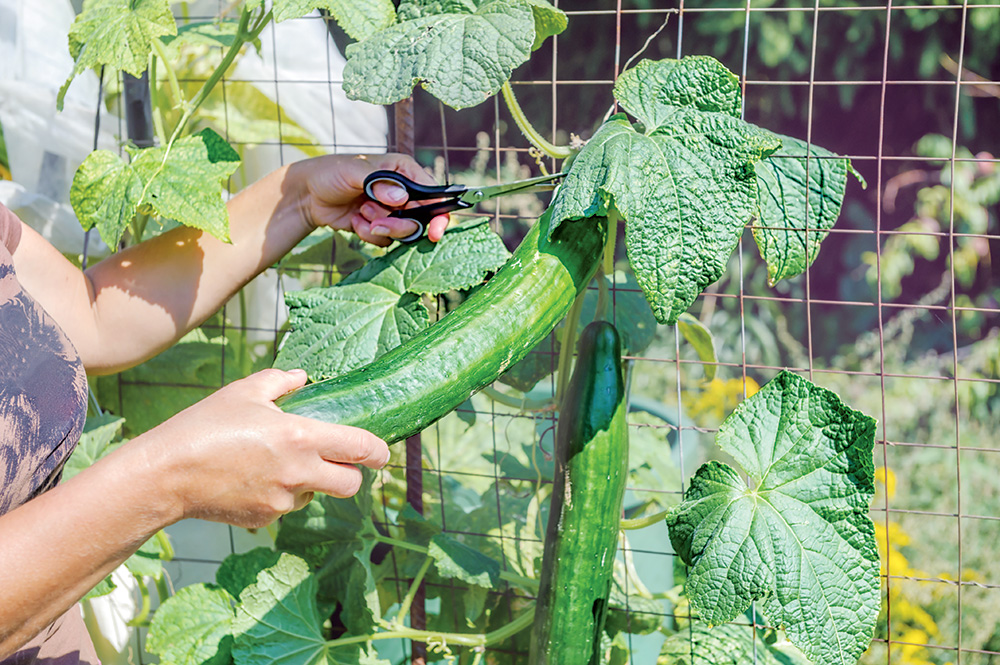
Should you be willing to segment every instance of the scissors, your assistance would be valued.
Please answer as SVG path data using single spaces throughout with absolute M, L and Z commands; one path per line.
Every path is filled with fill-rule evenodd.
M 373 185 L 378 182 L 388 182 L 404 188 L 407 192 L 409 200 L 417 201 L 432 199 L 443 199 L 443 200 L 412 208 L 395 210 L 388 216 L 412 221 L 417 225 L 417 229 L 413 234 L 399 240 L 404 243 L 412 243 L 424 236 L 428 224 L 435 216 L 456 210 L 470 208 L 479 202 L 515 192 L 526 192 L 551 189 L 556 186 L 555 180 L 564 176 L 563 172 L 492 186 L 478 187 L 458 184 L 438 186 L 424 185 L 413 181 L 397 172 L 388 170 L 377 170 L 368 175 L 364 182 L 364 190 L 367 196 L 374 201 L 378 201 L 373 192 Z

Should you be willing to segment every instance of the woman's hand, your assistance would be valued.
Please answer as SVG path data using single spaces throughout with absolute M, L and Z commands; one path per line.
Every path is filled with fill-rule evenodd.
M 302 370 L 284 371 L 270 368 L 230 384 L 124 446 L 156 469 L 163 493 L 173 503 L 171 513 L 177 518 L 197 518 L 249 527 L 263 527 L 284 514 L 307 505 L 316 491 L 338 497 L 351 497 L 361 486 L 363 476 L 357 465 L 379 469 L 389 460 L 389 450 L 384 441 L 362 429 L 331 424 L 282 412 L 273 402 L 276 398 L 305 384 L 306 376 Z
M 298 162 L 290 167 L 290 174 L 303 182 L 301 209 L 308 222 L 314 227 L 325 225 L 339 230 L 352 231 L 364 240 L 384 247 L 397 238 L 406 238 L 417 229 L 412 221 L 387 217 L 393 209 L 403 208 L 407 202 L 407 194 L 403 188 L 382 182 L 374 184 L 374 192 L 381 202 L 396 204 L 391 207 L 369 199 L 364 192 L 364 179 L 373 171 L 383 169 L 396 171 L 417 182 L 428 184 L 436 184 L 411 157 L 399 154 L 354 156 L 331 155 Z M 427 237 L 434 241 L 440 240 L 449 222 L 448 215 L 439 215 L 431 221 L 427 229 Z

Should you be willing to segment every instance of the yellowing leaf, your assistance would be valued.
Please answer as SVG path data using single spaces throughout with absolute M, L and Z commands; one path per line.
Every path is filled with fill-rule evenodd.
M 123 70 L 137 77 L 145 71 L 152 48 L 152 41 L 162 36 L 177 34 L 177 26 L 170 9 L 168 0 L 86 0 L 81 11 L 70 28 L 69 37 L 69 51 L 75 62 L 73 71 L 59 93 L 57 105 L 61 111 L 64 94 L 73 78 L 87 69 L 107 66 L 117 70 Z

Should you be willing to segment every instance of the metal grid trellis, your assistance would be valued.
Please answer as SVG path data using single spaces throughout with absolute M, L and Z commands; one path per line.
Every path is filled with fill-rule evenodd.
M 957 202 L 960 184 L 954 174 L 967 167 L 982 178 L 1000 168 L 1000 69 L 996 60 L 973 59 L 988 72 L 969 70 L 970 53 L 999 26 L 1000 4 L 968 2 L 900 3 L 871 0 L 796 2 L 718 1 L 582 0 L 558 3 L 570 18 L 568 31 L 549 40 L 511 81 L 528 113 L 550 140 L 566 142 L 569 131 L 587 137 L 612 104 L 611 86 L 636 53 L 652 59 L 703 53 L 717 57 L 741 78 L 747 120 L 847 155 L 869 183 L 866 191 L 851 182 L 842 214 L 810 271 L 771 290 L 760 283 L 760 259 L 749 235 L 740 242 L 725 278 L 702 294 L 691 310 L 715 331 L 720 352 L 715 370 L 737 383 L 740 396 L 786 367 L 838 391 L 850 405 L 878 418 L 876 453 L 882 488 L 872 509 L 887 556 L 883 568 L 884 615 L 865 663 L 989 663 L 1000 658 L 1000 612 L 1000 576 L 989 563 L 1000 538 L 1000 490 L 990 469 L 1000 461 L 1000 447 L 989 434 L 997 419 L 998 368 L 1000 212 L 997 202 L 986 203 L 987 227 L 969 230 Z M 493 425 L 478 460 L 455 452 L 454 429 L 438 424 L 425 435 L 423 496 L 446 532 L 477 542 L 493 542 L 503 553 L 532 545 L 515 534 L 464 530 L 444 508 L 464 482 L 494 486 L 497 527 L 510 521 L 501 491 L 533 479 L 505 473 L 502 461 L 525 430 L 543 457 L 552 414 L 517 414 L 491 401 L 474 403 L 475 416 Z M 720 419 L 689 417 L 705 362 L 691 354 L 677 330 L 660 326 L 654 346 L 631 358 L 633 394 L 657 400 L 674 410 L 676 424 L 634 420 L 631 431 L 673 438 L 678 467 L 677 486 L 629 488 L 678 498 L 702 458 L 715 455 L 712 440 Z M 513 162 L 537 171 L 534 158 L 497 100 L 457 113 L 419 91 L 414 96 L 414 154 L 445 178 L 468 177 L 478 157 L 487 165 L 477 175 L 500 181 Z M 325 81 L 298 79 L 271 61 L 271 77 L 240 80 L 273 88 L 273 101 L 281 108 L 281 88 L 321 86 L 329 97 L 333 140 L 315 144 L 325 151 L 358 152 L 381 147 L 338 141 L 333 97 L 340 82 L 331 72 Z M 665 527 L 657 535 L 634 539 L 626 553 L 647 571 L 673 568 Z M 944 187 L 944 218 L 938 226 L 907 226 L 920 187 Z M 230 528 L 221 551 L 179 556 L 180 564 L 214 567 L 223 555 L 250 547 L 243 533 Z M 493 226 L 511 241 L 524 226 L 524 210 L 496 208 Z M 913 143 L 932 132 L 950 140 L 950 155 L 916 155 Z M 284 163 L 296 141 L 283 138 L 280 109 L 275 140 L 254 142 Z M 929 74 L 917 63 L 932 35 L 944 43 L 941 62 Z M 915 272 L 897 280 L 898 242 L 909 242 Z M 969 284 L 957 263 L 971 245 L 981 263 Z M 240 331 L 279 338 L 282 312 L 276 304 L 273 327 L 244 325 Z M 635 636 L 630 641 L 634 654 L 651 654 L 659 637 Z M 779 26 L 793 35 L 781 57 L 768 50 Z M 451 589 L 436 590 L 428 612 L 449 612 Z M 936 258 L 920 258 L 915 247 L 928 241 L 937 247 Z M 909 109 L 929 105 L 934 112 L 918 125 Z M 616 302 L 636 290 L 616 281 L 612 292 Z M 665 606 L 664 618 L 684 620 L 684 613 Z M 935 628 L 920 626 L 917 609 L 926 612 Z M 409 581 L 399 572 L 397 595 L 402 596 Z M 534 352 L 555 364 L 552 348 Z M 224 354 L 219 386 L 226 381 Z M 413 661 L 428 657 L 414 649 Z

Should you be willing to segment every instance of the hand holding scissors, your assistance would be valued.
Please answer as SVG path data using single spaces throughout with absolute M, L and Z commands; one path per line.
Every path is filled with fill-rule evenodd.
M 427 224 L 436 216 L 452 211 L 470 208 L 479 202 L 515 192 L 526 192 L 554 188 L 557 180 L 566 174 L 559 173 L 492 186 L 479 187 L 456 184 L 439 186 L 424 185 L 413 181 L 397 172 L 386 170 L 377 170 L 365 177 L 364 190 L 367 196 L 374 201 L 378 201 L 373 192 L 373 185 L 378 182 L 387 182 L 404 188 L 407 192 L 409 201 L 439 200 L 420 206 L 392 211 L 389 217 L 410 220 L 417 224 L 417 229 L 413 234 L 399 240 L 404 243 L 413 243 L 425 235 Z

